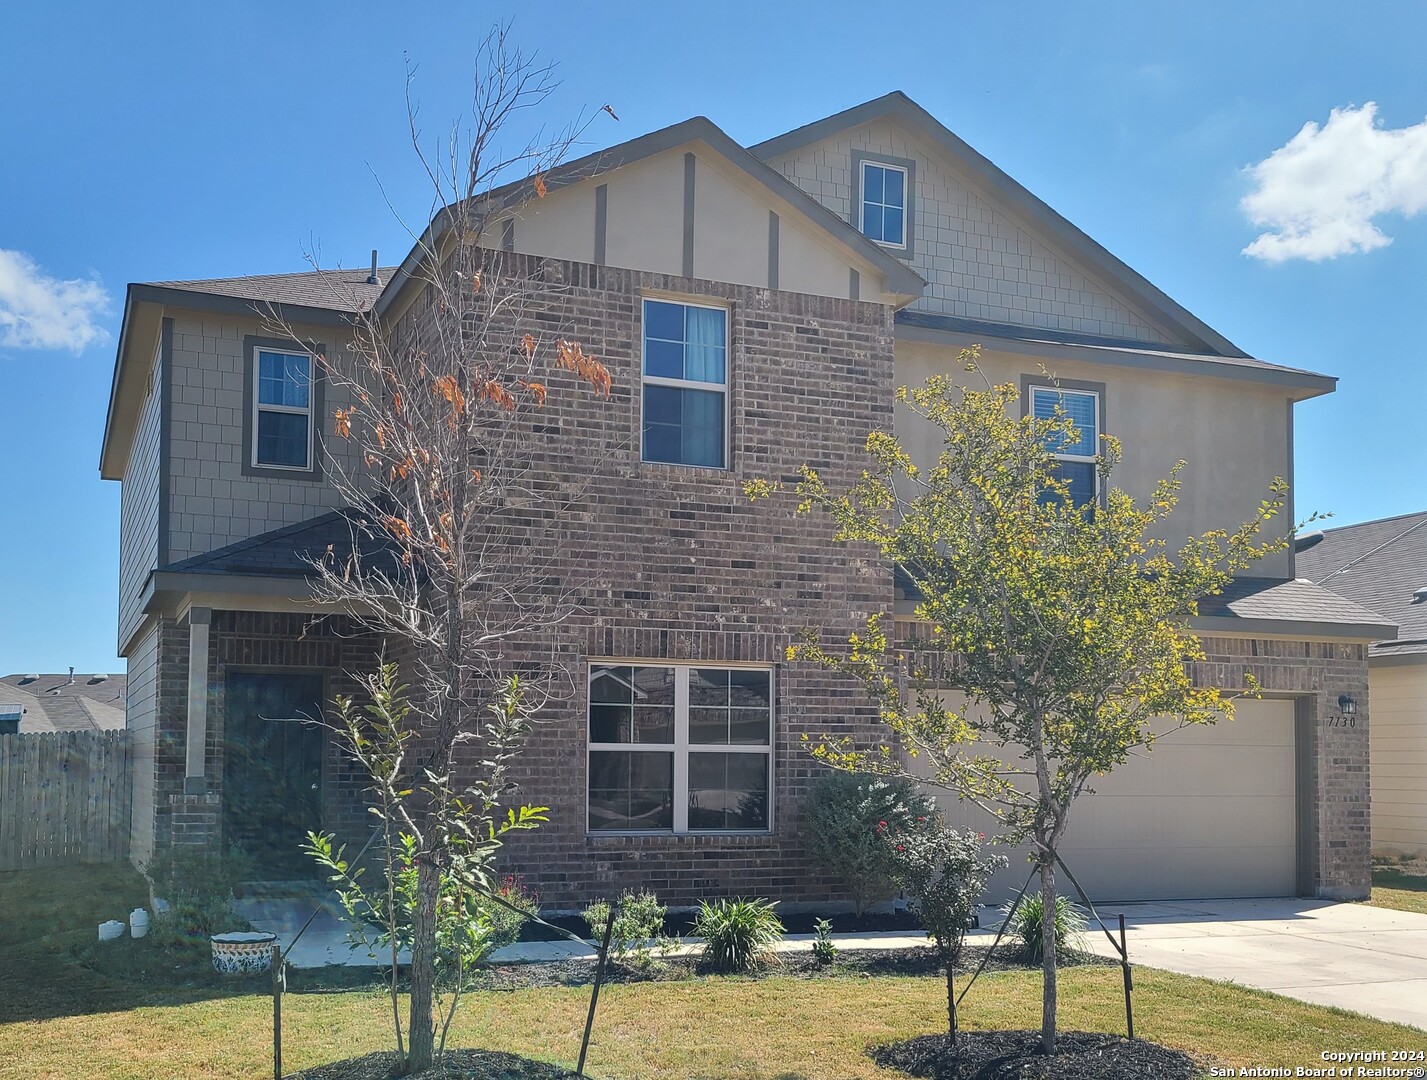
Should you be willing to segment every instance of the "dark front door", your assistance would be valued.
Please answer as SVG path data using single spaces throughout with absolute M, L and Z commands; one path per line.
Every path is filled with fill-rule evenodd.
M 323 681 L 320 675 L 249 672 L 228 672 L 225 691 L 225 754 L 223 804 L 225 841 L 254 860 L 254 876 L 268 881 L 317 877 L 317 865 L 300 852 L 307 831 L 321 829 L 321 778 L 323 730 L 315 721 L 321 716 Z

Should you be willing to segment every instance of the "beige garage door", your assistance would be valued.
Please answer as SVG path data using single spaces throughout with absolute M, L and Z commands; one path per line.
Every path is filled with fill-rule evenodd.
M 1288 701 L 1238 701 L 1235 721 L 1171 732 L 1159 740 L 1151 753 L 1138 756 L 1093 785 L 1097 791 L 1076 801 L 1062 851 L 1063 859 L 1094 900 L 1128 900 L 1282 896 L 1295 894 L 1296 813 L 1293 705 Z M 1011 866 L 993 882 L 988 899 L 998 903 L 1018 891 L 1029 869 L 1023 848 L 1010 854 Z M 943 808 L 956 824 L 994 832 L 995 825 L 977 808 L 942 799 Z

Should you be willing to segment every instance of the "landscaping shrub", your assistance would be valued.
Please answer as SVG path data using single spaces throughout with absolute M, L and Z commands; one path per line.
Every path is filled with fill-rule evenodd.
M 804 831 L 809 854 L 818 865 L 845 881 L 858 917 L 872 905 L 891 897 L 897 889 L 893 865 L 877 829 L 899 832 L 920 817 L 930 817 L 934 812 L 934 802 L 910 780 L 832 771 L 814 783 L 805 804 Z
M 834 963 L 837 951 L 837 947 L 831 937 L 832 923 L 827 919 L 818 919 L 815 925 L 815 938 L 812 949 L 814 957 L 819 963 L 825 966 Z
M 878 835 L 886 846 L 897 883 L 912 896 L 912 908 L 933 940 L 946 970 L 949 1031 L 955 1043 L 957 1020 L 953 982 L 954 970 L 979 901 L 991 876 L 1008 862 L 1004 856 L 983 852 L 984 835 L 968 831 L 962 832 L 946 827 L 938 814 L 917 817 L 902 831 L 879 827 Z
M 252 861 L 237 851 L 218 852 L 175 845 L 158 853 L 142 868 L 150 886 L 151 901 L 159 897 L 168 902 L 169 910 L 161 915 L 154 909 L 149 935 L 156 947 L 176 946 L 195 941 L 206 943 L 211 934 L 250 929 L 249 924 L 231 911 L 235 887 L 252 876 Z
M 693 927 L 694 935 L 704 938 L 703 960 L 716 970 L 728 972 L 745 972 L 776 957 L 771 947 L 783 936 L 784 928 L 775 911 L 777 901 L 739 899 L 702 902 Z
M 488 909 L 491 926 L 492 947 L 499 947 L 519 940 L 522 929 L 529 919 L 538 917 L 540 913 L 538 894 L 526 888 L 523 877 L 519 875 L 505 875 L 495 892 L 498 897 L 519 910 L 515 911 L 505 905 L 491 901 L 485 901 L 483 905 Z
M 1043 935 L 1042 931 L 1043 899 L 1039 893 L 1027 893 L 1007 925 L 1006 932 L 1019 942 L 1023 956 L 1029 961 L 1040 962 L 1043 955 Z M 1067 947 L 1076 948 L 1080 946 L 1087 923 L 1084 913 L 1064 895 L 1057 895 L 1053 922 L 1057 956 Z M 1010 912 L 1010 901 L 1003 909 L 1003 916 Z
M 609 957 L 618 962 L 645 972 L 654 966 L 657 954 L 662 956 L 678 942 L 664 933 L 664 925 L 667 909 L 653 892 L 627 890 L 616 901 L 614 922 L 611 935 Z M 601 940 L 610 912 L 610 903 L 604 899 L 589 904 L 582 914 L 594 939 Z

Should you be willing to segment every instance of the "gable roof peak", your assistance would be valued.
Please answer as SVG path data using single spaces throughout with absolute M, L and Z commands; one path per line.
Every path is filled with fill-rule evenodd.
M 955 134 L 902 90 L 892 91 L 749 147 L 749 151 L 764 162 L 787 156 L 808 145 L 880 119 L 891 119 L 925 141 L 928 148 L 940 151 L 972 185 L 1046 241 L 1076 261 L 1167 330 L 1171 330 L 1188 345 L 1222 357 L 1246 358 L 1250 355 L 1188 311 Z

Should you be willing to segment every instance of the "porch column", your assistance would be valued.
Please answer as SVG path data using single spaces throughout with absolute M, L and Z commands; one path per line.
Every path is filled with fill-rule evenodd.
M 206 794 L 205 768 L 208 700 L 208 662 L 211 609 L 194 607 L 189 610 L 189 645 L 188 700 L 184 793 L 189 796 Z

